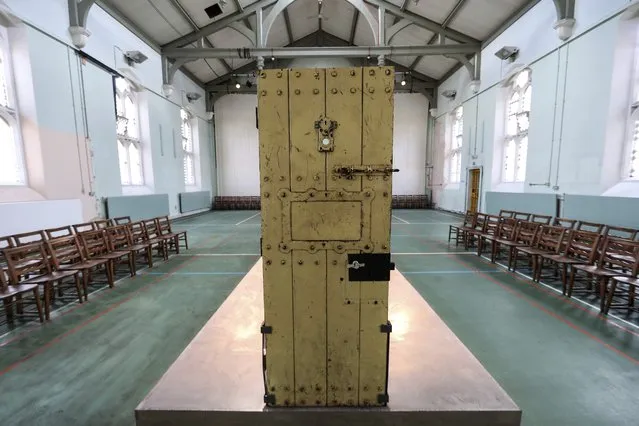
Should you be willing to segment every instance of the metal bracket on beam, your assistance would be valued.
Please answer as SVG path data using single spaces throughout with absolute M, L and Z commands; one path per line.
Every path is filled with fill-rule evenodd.
M 574 16 L 575 4 L 576 0 L 553 0 L 555 5 L 557 16 L 557 20 L 552 27 L 557 31 L 557 35 L 562 41 L 566 40 L 572 36 L 574 28 L 576 22 Z
M 72 42 L 77 48 L 81 49 L 86 46 L 86 43 L 91 33 L 87 30 L 86 25 L 89 11 L 96 1 L 97 0 L 68 0 L 69 14 L 69 21 L 70 25 L 68 30 L 72 40 Z
M 474 94 L 479 90 L 480 80 L 481 57 L 481 53 L 479 52 L 474 54 L 474 63 L 469 60 L 464 54 L 448 54 L 443 56 L 459 61 L 466 69 L 469 73 L 471 80 L 471 88 Z

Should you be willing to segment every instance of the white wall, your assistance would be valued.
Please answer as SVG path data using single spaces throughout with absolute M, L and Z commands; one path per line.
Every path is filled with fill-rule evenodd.
M 259 159 L 258 132 L 255 126 L 255 109 L 257 105 L 257 96 L 236 94 L 223 96 L 215 103 L 216 155 L 218 167 L 218 194 L 224 196 L 259 196 Z M 428 107 L 428 100 L 422 94 L 396 94 L 395 98 L 393 166 L 401 171 L 393 175 L 393 194 L 412 195 L 425 194 L 425 172 Z
M 160 55 L 97 6 L 91 7 L 87 26 L 91 34 L 84 52 L 107 67 L 121 72 L 126 66 L 122 58 L 122 51 L 139 50 L 149 59 L 133 69 L 133 75 L 145 88 L 139 93 L 141 136 L 145 166 L 145 186 L 136 188 L 121 187 L 118 161 L 112 73 L 79 57 L 70 42 L 67 0 L 6 0 L 7 4 L 24 23 L 10 30 L 17 93 L 29 181 L 28 187 L 0 187 L 0 203 L 42 200 L 76 199 L 82 204 L 82 219 L 87 220 L 103 214 L 103 198 L 120 195 L 169 193 L 171 215 L 179 216 L 178 193 L 190 190 L 209 190 L 215 196 L 211 123 L 205 119 L 204 90 L 180 72 L 175 74 L 175 93 L 168 99 L 160 94 L 162 83 Z M 188 104 L 195 116 L 193 122 L 198 154 L 196 188 L 184 188 L 179 109 Z M 186 92 L 198 92 L 202 97 L 190 105 L 185 98 Z M 68 222 L 76 221 L 75 215 L 70 212 Z M 34 205 L 23 203 L 21 208 L 30 209 Z
M 461 103 L 464 107 L 464 130 L 463 169 L 475 166 L 482 167 L 482 204 L 485 191 L 564 193 L 601 195 L 614 190 L 621 180 L 622 151 L 630 81 L 629 72 L 633 46 L 627 42 L 629 31 L 621 13 L 629 4 L 628 0 L 579 0 L 575 8 L 576 25 L 573 37 L 563 44 L 551 28 L 557 16 L 552 1 L 540 2 L 514 24 L 483 49 L 481 60 L 481 89 L 476 96 L 468 90 L 469 76 L 465 69 L 460 70 L 443 83 L 439 90 L 436 144 L 438 152 L 430 160 L 434 167 L 434 176 L 432 180 L 433 198 L 438 207 L 458 211 L 465 210 L 466 192 L 466 178 L 458 185 L 449 185 L 443 180 L 445 123 L 450 112 Z M 531 67 L 533 84 L 526 179 L 523 184 L 505 184 L 500 182 L 501 167 L 505 92 L 503 85 L 510 74 L 526 66 Z M 501 46 L 516 46 L 521 50 L 515 64 L 503 62 L 493 55 Z M 449 100 L 440 94 L 447 89 L 457 90 L 456 100 Z M 634 184 L 626 195 L 639 196 L 639 186 Z

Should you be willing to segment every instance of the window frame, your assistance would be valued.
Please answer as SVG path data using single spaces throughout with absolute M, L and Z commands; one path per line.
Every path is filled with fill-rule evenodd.
M 114 94 L 118 151 L 118 156 L 120 171 L 120 181 L 122 186 L 131 187 L 140 187 L 145 185 L 143 151 L 143 144 L 140 137 L 140 109 L 139 98 L 129 83 L 124 77 L 114 76 L 113 82 L 114 86 Z M 128 123 L 126 104 L 127 97 L 135 109 L 135 123 L 137 130 L 137 137 L 129 135 L 129 130 L 126 126 L 124 133 L 120 133 L 120 121 L 125 119 Z M 132 147 L 137 150 L 139 158 L 139 177 L 134 174 L 133 164 L 131 153 Z M 126 84 L 127 87 L 123 90 L 118 89 L 118 79 L 122 79 Z M 124 152 L 125 158 L 121 158 L 120 146 L 122 146 Z M 126 170 L 122 170 L 122 165 L 123 161 L 126 165 Z M 139 178 L 136 182 L 134 178 Z
M 0 49 L 2 52 L 2 66 L 4 74 L 4 80 L 7 97 L 7 105 L 3 105 L 0 101 L 0 116 L 8 125 L 13 135 L 13 142 L 15 155 L 16 181 L 12 182 L 0 182 L 0 187 L 19 186 L 28 186 L 28 180 L 21 128 L 19 109 L 19 105 L 15 91 L 15 85 L 13 64 L 8 29 L 0 24 Z
M 528 152 L 528 141 L 530 122 L 531 104 L 526 110 L 526 92 L 531 89 L 529 103 L 531 103 L 532 97 L 532 72 L 530 68 L 524 68 L 511 77 L 508 82 L 505 104 L 505 116 L 501 171 L 501 183 L 521 183 L 525 182 L 526 168 L 526 160 L 522 166 L 518 159 L 523 146 L 523 142 L 525 139 L 525 151 Z M 509 161 L 507 156 L 510 143 L 514 143 L 512 167 L 512 179 L 506 179 L 506 172 Z M 514 116 L 517 127 L 517 132 L 513 135 L 508 135 L 509 119 Z M 511 98 L 516 94 L 519 96 L 517 110 L 515 113 L 511 113 Z M 525 116 L 528 122 L 528 127 L 524 130 L 519 130 L 518 117 Z M 528 74 L 528 78 L 526 82 L 523 86 L 519 87 L 517 83 L 518 79 L 524 72 Z M 519 172 L 523 165 L 522 179 L 518 179 Z
M 450 113 L 451 123 L 449 133 L 449 142 L 446 154 L 446 175 L 447 183 L 452 184 L 459 184 L 461 181 L 462 169 L 461 171 L 463 143 L 463 106 L 459 105 Z M 461 118 L 457 119 L 457 113 L 461 111 Z M 460 140 L 459 146 L 454 142 Z
M 193 187 L 197 186 L 196 167 L 195 163 L 196 159 L 195 144 L 193 131 L 194 131 L 193 121 L 194 117 L 190 112 L 183 108 L 180 110 L 181 130 L 182 149 L 183 159 L 183 176 L 185 187 Z M 188 180 L 188 176 L 186 172 L 188 162 L 191 162 L 192 180 Z M 185 130 L 188 126 L 190 135 L 185 135 Z M 190 145 L 190 149 L 186 148 Z
M 639 26 L 636 31 L 636 37 L 634 53 L 634 57 L 632 61 L 631 80 L 631 93 L 628 111 L 624 144 L 623 171 L 623 180 L 630 182 L 639 182 L 639 160 L 637 160 L 637 166 L 633 170 L 633 156 L 638 159 L 639 155 Z

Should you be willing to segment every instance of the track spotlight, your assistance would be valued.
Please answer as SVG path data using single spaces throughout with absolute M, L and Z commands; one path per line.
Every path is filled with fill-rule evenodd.
M 240 83 L 238 81 L 235 85 L 236 89 L 240 89 L 241 87 Z
M 403 86 L 407 85 L 406 84 L 405 78 L 404 80 L 403 78 L 400 84 Z
M 275 57 L 274 56 L 270 59 L 273 61 L 275 61 Z

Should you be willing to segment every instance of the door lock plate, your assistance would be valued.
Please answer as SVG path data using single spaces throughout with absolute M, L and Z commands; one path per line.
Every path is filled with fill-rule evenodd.
M 390 271 L 395 269 L 395 264 L 391 261 L 391 257 L 390 253 L 360 253 L 358 254 L 349 254 L 347 268 L 348 269 L 349 281 L 390 281 Z
M 332 152 L 334 149 L 334 131 L 337 127 L 337 122 L 326 117 L 324 117 L 314 123 L 315 128 L 318 132 L 318 150 L 321 152 Z

